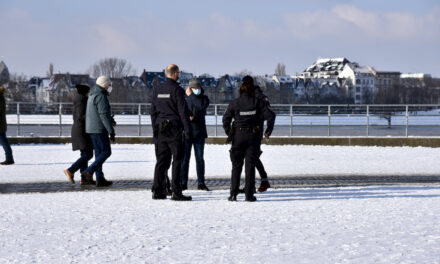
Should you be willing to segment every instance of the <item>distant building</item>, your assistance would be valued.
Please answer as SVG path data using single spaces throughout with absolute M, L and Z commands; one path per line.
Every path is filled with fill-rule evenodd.
M 2 61 L 0 61 L 0 85 L 2 85 L 8 82 L 9 82 L 9 72 L 8 68 L 4 62 Z

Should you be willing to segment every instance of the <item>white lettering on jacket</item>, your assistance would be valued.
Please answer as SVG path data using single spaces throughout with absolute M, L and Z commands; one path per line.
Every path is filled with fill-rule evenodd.
M 240 111 L 240 115 L 244 116 L 255 115 L 256 114 L 256 110 L 253 111 L 241 112 Z
M 170 98 L 170 94 L 158 94 L 157 98 Z

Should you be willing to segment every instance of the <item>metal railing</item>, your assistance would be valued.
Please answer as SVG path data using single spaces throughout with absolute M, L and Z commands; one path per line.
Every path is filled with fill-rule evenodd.
M 333 137 L 348 136 L 352 137 L 389 136 L 399 137 L 420 136 L 436 137 L 440 135 L 440 105 L 321 105 L 293 104 L 289 105 L 278 104 L 270 106 L 277 115 L 273 136 L 288 137 L 300 136 L 305 137 Z M 43 104 L 14 102 L 7 104 L 7 118 L 9 126 L 9 134 L 19 136 L 69 136 L 72 122 L 72 103 L 57 103 Z M 118 136 L 151 136 L 152 132 L 149 114 L 151 104 L 136 104 L 114 103 L 111 104 L 118 126 L 116 127 Z M 218 137 L 226 136 L 221 126 L 221 118 L 227 108 L 227 104 L 213 104 L 207 110 L 207 126 L 209 136 Z M 11 132 L 16 127 L 16 133 Z

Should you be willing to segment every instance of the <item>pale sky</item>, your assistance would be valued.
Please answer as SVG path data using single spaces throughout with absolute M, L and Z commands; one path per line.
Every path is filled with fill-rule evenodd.
M 284 0 L 261 1 L 257 0 L 227 0 L 217 1 L 201 0 L 185 1 L 175 0 L 157 1 L 127 0 L 123 1 L 109 0 L 81 0 L 69 1 L 41 0 L 37 1 L 11 0 L 0 0 L 0 15 L 2 24 L 0 28 L 0 55 L 8 66 L 10 72 L 32 76 L 44 76 L 51 61 L 57 72 L 83 73 L 97 60 L 107 57 L 116 57 L 126 59 L 133 65 L 139 75 L 143 69 L 150 71 L 159 71 L 171 63 L 179 64 L 180 68 L 198 75 L 208 73 L 216 77 L 227 73 L 231 74 L 246 69 L 256 74 L 272 74 L 278 62 L 284 63 L 288 74 L 300 73 L 318 58 L 345 57 L 362 65 L 370 65 L 379 70 L 428 73 L 440 78 L 440 0 L 410 0 L 298 0 L 294 1 Z

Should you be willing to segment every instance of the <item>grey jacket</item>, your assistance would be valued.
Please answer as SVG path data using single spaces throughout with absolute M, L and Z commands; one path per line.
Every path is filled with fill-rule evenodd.
M 86 116 L 86 133 L 91 134 L 98 134 L 103 133 L 106 131 L 110 134 L 114 134 L 114 129 L 112 125 L 111 118 L 111 108 L 107 96 L 108 96 L 107 91 L 103 88 L 97 85 L 96 85 L 91 89 L 87 103 Z
M 0 92 L 0 133 L 4 133 L 7 131 L 6 114 L 6 104 L 3 92 Z

